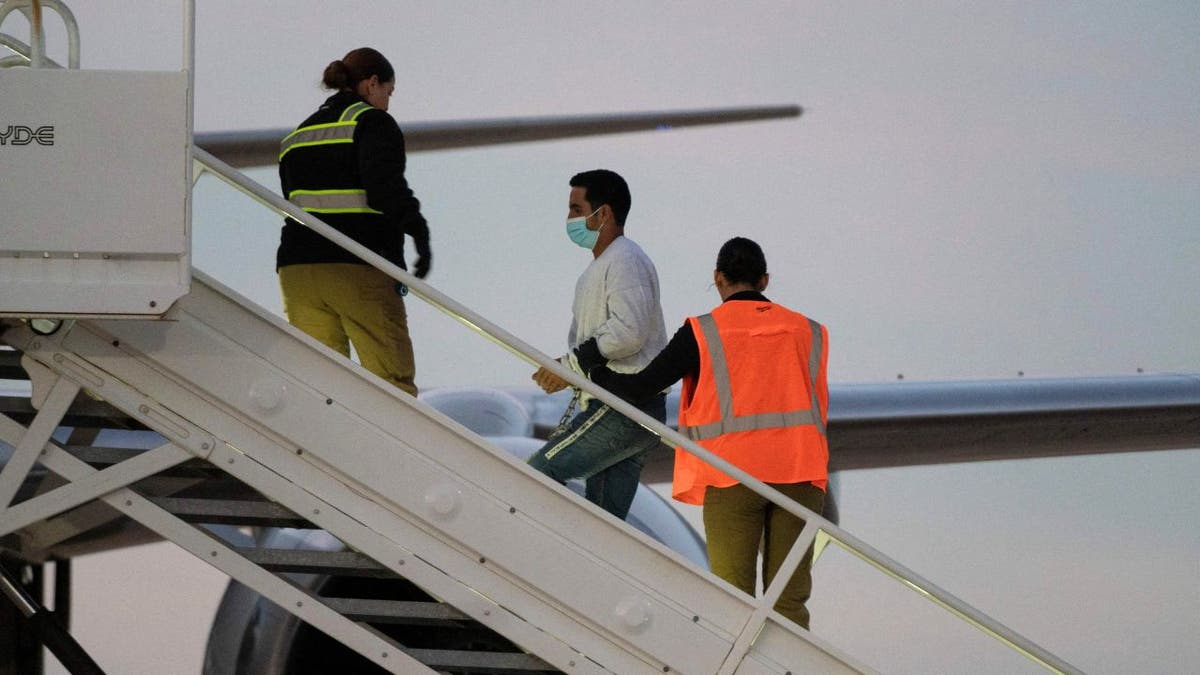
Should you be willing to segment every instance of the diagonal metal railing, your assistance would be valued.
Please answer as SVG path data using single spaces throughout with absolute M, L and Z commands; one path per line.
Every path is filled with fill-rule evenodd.
M 646 414 L 447 295 L 299 208 L 202 149 L 193 147 L 194 181 L 209 173 L 282 216 L 291 218 L 327 238 L 408 287 L 413 294 L 466 327 L 532 365 L 543 367 L 575 387 L 586 392 L 659 436 L 663 443 L 679 447 L 732 477 L 758 494 L 805 521 L 806 525 L 775 578 L 756 604 L 757 608 L 742 630 L 721 672 L 731 672 L 749 649 L 764 624 L 783 588 L 801 562 L 804 553 L 820 535 L 881 571 L 957 617 L 1051 672 L 1068 674 L 1082 672 L 1032 641 L 1000 623 L 816 513 L 793 501 L 778 491 Z
M 738 636 L 721 672 L 733 672 L 760 632 L 784 586 L 800 564 L 804 553 L 820 536 L 837 545 L 1035 663 L 1054 673 L 1081 673 L 1076 668 L 874 548 L 843 529 L 646 414 L 425 282 L 370 250 L 256 182 L 203 149 L 193 146 L 193 183 L 209 173 L 280 215 L 292 218 L 407 286 L 412 293 L 448 316 L 530 364 L 543 367 L 578 389 L 583 390 L 660 437 L 663 443 L 679 447 L 735 479 L 769 501 L 804 520 L 806 524 L 773 581 L 756 603 L 756 608 Z M 0 65 L 41 65 L 53 68 L 62 67 L 42 56 L 36 31 L 29 46 L 8 35 L 0 34 L 0 45 L 14 53 L 18 62 L 0 62 Z M 71 67 L 78 67 L 78 39 L 73 17 L 59 2 L 49 1 L 62 14 L 71 35 Z M 191 65 L 194 6 L 191 1 L 185 2 L 185 63 Z M 10 2 L 4 4 L 4 15 L 21 4 Z M 11 486 L 0 486 L 0 497 L 11 491 Z

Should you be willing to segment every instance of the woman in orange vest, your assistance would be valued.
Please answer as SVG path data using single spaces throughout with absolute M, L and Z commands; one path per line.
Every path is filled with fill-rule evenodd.
M 738 236 L 724 243 L 718 255 L 713 279 L 723 302 L 708 315 L 689 318 L 659 355 L 638 374 L 618 374 L 596 363 L 581 363 L 593 381 L 632 403 L 641 401 L 684 379 L 678 419 L 681 433 L 816 513 L 822 511 L 827 481 L 828 449 L 825 431 L 828 401 L 827 376 L 827 330 L 812 319 L 771 302 L 762 294 L 769 282 L 764 254 L 754 241 Z M 768 587 L 804 526 L 805 522 L 682 449 L 676 448 L 673 498 L 702 506 L 711 571 L 753 596 L 756 588 L 756 561 L 761 541 L 763 557 L 763 587 Z M 805 604 L 811 593 L 811 547 L 774 608 L 807 629 L 810 616 Z

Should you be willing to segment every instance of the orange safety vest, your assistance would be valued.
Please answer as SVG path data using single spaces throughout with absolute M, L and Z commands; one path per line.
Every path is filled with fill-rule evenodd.
M 824 490 L 827 482 L 828 450 L 826 431 L 828 400 L 827 371 L 827 328 L 799 313 L 769 302 L 735 300 L 724 303 L 707 315 L 688 318 L 699 348 L 700 373 L 685 377 L 679 409 L 679 432 L 760 480 L 771 483 L 811 482 Z M 672 497 L 684 502 L 702 505 L 706 486 L 727 487 L 738 482 L 683 450 L 676 448 Z

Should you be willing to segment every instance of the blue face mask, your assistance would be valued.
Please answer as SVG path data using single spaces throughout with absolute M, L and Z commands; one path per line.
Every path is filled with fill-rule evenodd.
M 599 207 L 589 215 L 566 220 L 566 232 L 571 241 L 583 248 L 593 250 L 598 240 L 600 228 L 596 230 L 587 229 L 586 220 L 599 211 Z

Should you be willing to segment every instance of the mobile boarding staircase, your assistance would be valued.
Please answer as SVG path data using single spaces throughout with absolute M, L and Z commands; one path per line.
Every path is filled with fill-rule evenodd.
M 59 114 L 47 136 L 58 146 L 53 154 L 38 145 L 0 154 L 3 241 L 0 245 L 0 341 L 16 349 L 32 384 L 32 413 L 24 419 L 0 415 L 0 439 L 13 449 L 0 475 L 0 533 L 18 550 L 55 526 L 79 532 L 124 516 L 188 551 L 388 672 L 728 673 L 751 674 L 865 672 L 869 669 L 771 610 L 783 584 L 776 582 L 758 599 L 747 596 L 643 533 L 620 522 L 417 399 L 407 396 L 189 265 L 190 193 L 193 178 L 209 172 L 268 206 L 309 226 L 402 282 L 420 297 L 529 362 L 549 369 L 674 443 L 703 458 L 808 521 L 777 579 L 785 581 L 818 536 L 846 548 L 1055 673 L 1077 670 L 605 391 L 190 144 L 190 2 L 183 73 L 90 73 L 36 68 L 3 73 L 0 119 L 32 119 L 38 111 L 114 88 L 122 110 L 137 109 L 136 124 L 93 110 L 82 116 Z M 62 442 L 53 436 L 74 404 L 99 400 L 166 440 L 148 449 L 102 447 L 104 442 Z M 247 524 L 323 532 L 341 543 L 338 551 L 274 549 L 253 538 Z M 394 593 L 364 598 L 347 582 L 339 595 L 304 584 L 313 573 L 391 580 Z M 70 181 L 73 163 L 103 160 L 115 177 L 82 187 Z M 139 135 L 127 144 L 96 143 L 126 133 Z

